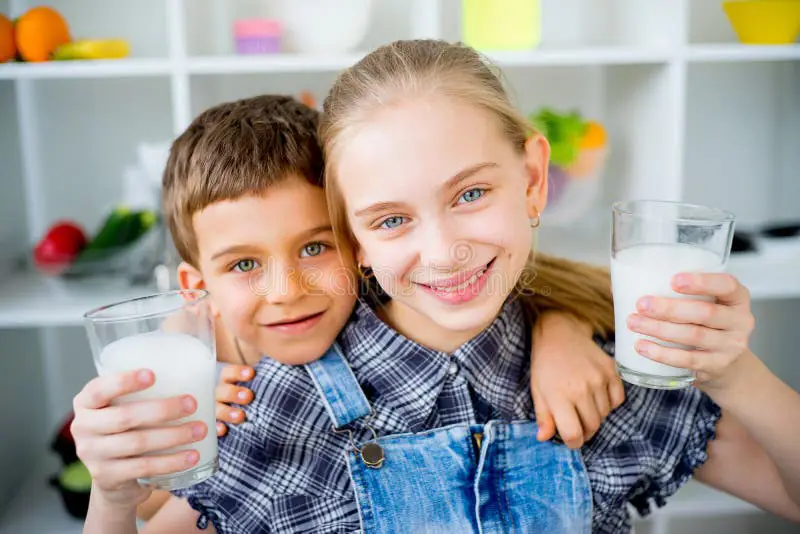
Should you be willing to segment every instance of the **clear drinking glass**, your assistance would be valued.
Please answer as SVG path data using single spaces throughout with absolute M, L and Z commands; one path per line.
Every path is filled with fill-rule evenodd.
M 164 425 L 168 427 L 197 419 L 207 424 L 208 435 L 201 441 L 151 454 L 160 454 L 192 449 L 198 450 L 200 457 L 198 463 L 190 469 L 147 479 L 140 479 L 139 483 L 167 490 L 185 488 L 211 477 L 217 470 L 218 445 L 216 433 L 215 408 L 216 360 L 213 318 L 209 308 L 206 290 L 177 290 L 123 301 L 92 310 L 84 315 L 87 332 L 97 371 L 101 376 L 109 374 L 145 368 L 155 372 L 155 383 L 147 389 L 117 398 L 115 405 L 138 401 L 159 399 L 188 394 L 193 396 L 198 404 L 196 412 L 187 417 Z
M 637 339 L 647 339 L 665 346 L 692 349 L 688 346 L 663 341 L 632 332 L 627 328 L 627 318 L 636 311 L 636 300 L 646 295 L 707 300 L 713 299 L 676 293 L 671 288 L 671 277 L 680 272 L 726 272 L 731 246 L 735 221 L 734 214 L 718 209 L 697 205 L 668 201 L 638 200 L 615 203 L 613 207 L 613 226 L 611 272 L 615 314 L 616 364 L 621 378 L 630 383 L 656 389 L 677 389 L 689 386 L 696 379 L 692 371 L 658 363 L 641 355 L 634 349 Z

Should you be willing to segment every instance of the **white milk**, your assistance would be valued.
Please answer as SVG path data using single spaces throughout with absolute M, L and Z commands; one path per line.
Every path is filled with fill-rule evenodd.
M 611 273 L 615 313 L 616 359 L 623 366 L 631 370 L 646 374 L 667 377 L 689 376 L 690 371 L 669 366 L 651 360 L 637 353 L 634 347 L 636 339 L 648 339 L 669 347 L 690 348 L 678 344 L 670 343 L 631 332 L 626 325 L 629 315 L 636 312 L 636 301 L 646 295 L 669 297 L 700 299 L 702 297 L 683 295 L 672 291 L 670 284 L 671 277 L 680 272 L 720 272 L 725 270 L 720 257 L 711 251 L 687 244 L 654 244 L 634 246 L 617 252 L 611 261 Z
M 98 372 L 102 375 L 144 368 L 152 370 L 155 375 L 155 383 L 145 390 L 121 397 L 115 405 L 136 401 L 158 399 L 187 394 L 191 395 L 197 400 L 197 410 L 188 417 L 168 423 L 174 425 L 189 421 L 202 421 L 207 425 L 208 433 L 202 441 L 160 452 L 195 449 L 200 453 L 200 458 L 195 467 L 204 465 L 217 458 L 217 445 L 215 409 L 216 361 L 209 348 L 198 339 L 189 335 L 177 333 L 153 332 L 122 338 L 109 344 L 102 350 L 99 360 Z

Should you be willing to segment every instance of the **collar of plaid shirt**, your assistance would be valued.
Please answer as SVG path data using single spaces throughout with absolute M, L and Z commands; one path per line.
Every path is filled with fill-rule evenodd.
M 531 415 L 531 400 L 520 394 L 519 381 L 529 379 L 528 357 L 531 348 L 521 305 L 517 302 L 508 300 L 495 321 L 477 336 L 449 354 L 424 347 L 403 336 L 383 322 L 369 305 L 360 301 L 355 312 L 355 326 L 345 330 L 338 340 L 361 385 L 367 390 L 368 397 L 376 398 L 379 405 L 387 405 L 406 422 L 407 428 L 398 428 L 391 418 L 385 418 L 379 409 L 374 419 L 376 427 L 389 432 L 419 432 L 430 428 L 431 415 L 440 399 L 449 375 L 457 375 L 451 380 L 465 380 L 483 404 L 491 407 L 495 415 L 507 420 L 527 418 Z

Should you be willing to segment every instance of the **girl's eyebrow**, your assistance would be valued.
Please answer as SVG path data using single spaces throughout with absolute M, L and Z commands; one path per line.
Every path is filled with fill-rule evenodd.
M 498 167 L 499 165 L 493 162 L 482 162 L 466 168 L 460 171 L 455 175 L 447 180 L 442 188 L 444 191 L 451 190 L 457 187 L 464 181 L 468 179 L 484 169 Z M 355 211 L 354 214 L 357 217 L 376 214 L 396 210 L 402 206 L 402 203 L 396 202 L 385 201 L 378 202 L 364 208 Z
M 374 214 L 381 213 L 387 211 L 391 211 L 401 206 L 401 203 L 395 202 L 378 202 L 369 206 L 355 211 L 354 215 L 358 217 Z
M 449 190 L 457 188 L 461 183 L 484 169 L 498 167 L 498 164 L 493 162 L 482 162 L 463 169 L 455 175 L 446 181 L 442 189 L 445 190 Z

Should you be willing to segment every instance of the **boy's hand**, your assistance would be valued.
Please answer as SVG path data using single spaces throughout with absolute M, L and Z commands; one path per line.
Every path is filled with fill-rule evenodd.
M 756 323 L 750 308 L 750 298 L 748 290 L 733 276 L 725 273 L 686 273 L 673 276 L 672 287 L 678 293 L 708 297 L 714 297 L 715 301 L 661 297 L 644 297 L 637 302 L 637 313 L 628 317 L 628 325 L 633 331 L 666 341 L 696 347 L 692 350 L 665 347 L 657 343 L 645 340 L 637 340 L 636 351 L 655 361 L 677 367 L 695 371 L 698 385 L 713 388 L 723 387 L 727 373 L 748 349 L 749 339 Z
M 624 388 L 616 371 L 614 359 L 607 354 L 593 341 L 591 328 L 569 315 L 558 312 L 547 312 L 539 316 L 535 326 L 531 362 L 531 388 L 536 418 L 539 428 L 537 438 L 542 441 L 550 439 L 558 432 L 561 438 L 568 447 L 575 449 L 580 447 L 594 435 L 608 414 L 622 404 L 625 398 Z
M 252 401 L 254 396 L 251 390 L 236 384 L 240 382 L 247 382 L 254 377 L 254 368 L 246 365 L 231 365 L 225 367 L 221 374 L 220 383 L 216 389 L 216 416 L 217 422 L 216 427 L 217 435 L 221 437 L 227 434 L 228 429 L 225 423 L 234 424 L 241 424 L 245 419 L 245 414 L 243 410 L 230 406 L 231 404 L 242 405 L 247 405 Z
M 193 449 L 172 453 L 146 456 L 146 454 L 200 441 L 206 436 L 208 429 L 201 421 L 193 421 L 174 426 L 162 426 L 168 423 L 195 413 L 197 406 L 196 399 L 187 395 L 158 400 L 133 402 L 111 407 L 112 402 L 120 396 L 146 389 L 154 383 L 154 374 L 147 369 L 97 377 L 90 382 L 73 399 L 74 417 L 71 428 L 78 456 L 86 466 L 93 478 L 93 488 L 104 503 L 120 509 L 139 506 L 150 495 L 151 490 L 138 485 L 137 479 L 179 472 L 195 465 L 199 459 L 199 452 Z

